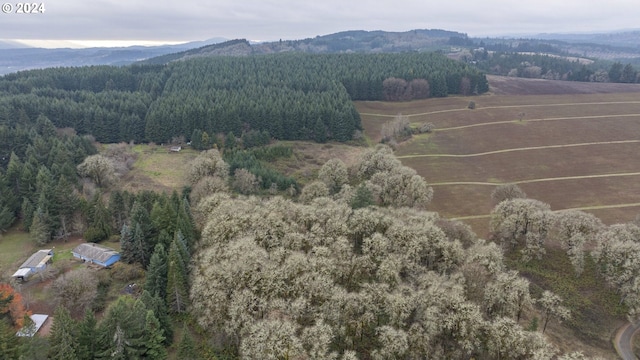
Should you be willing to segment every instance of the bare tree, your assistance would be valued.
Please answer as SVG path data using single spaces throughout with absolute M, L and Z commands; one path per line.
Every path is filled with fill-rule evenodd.
M 318 197 L 323 197 L 329 195 L 329 189 L 325 183 L 321 181 L 315 181 L 308 184 L 302 189 L 302 193 L 300 195 L 300 201 L 304 203 L 308 203 L 312 200 Z
M 58 303 L 66 308 L 71 314 L 78 315 L 84 313 L 86 307 L 91 305 L 96 297 L 97 293 L 97 285 L 98 281 L 91 269 L 84 267 L 64 273 L 53 282 L 51 287 L 54 298 Z
M 381 142 L 388 142 L 392 140 L 401 141 L 411 137 L 413 131 L 410 126 L 409 117 L 398 114 L 394 119 L 388 122 L 384 123 L 381 129 Z
M 199 182 L 203 178 L 209 176 L 214 176 L 219 178 L 224 181 L 227 181 L 229 176 L 229 166 L 224 161 L 218 150 L 212 149 L 200 153 L 191 163 L 187 177 L 190 183 L 194 185 Z
M 537 302 L 542 308 L 544 317 L 542 333 L 544 333 L 547 327 L 549 321 L 552 317 L 556 319 L 561 322 L 570 318 L 570 314 L 569 309 L 561 305 L 562 299 L 557 295 L 549 291 L 545 290 L 542 295 L 542 296 Z
M 108 158 L 102 155 L 98 154 L 89 156 L 80 164 L 78 165 L 77 169 L 80 175 L 92 179 L 98 187 L 107 186 L 115 180 L 115 168 L 113 162 Z
M 255 192 L 258 188 L 258 180 L 255 175 L 248 171 L 247 169 L 240 168 L 235 170 L 233 180 L 233 188 L 239 192 L 243 194 L 250 194 Z
M 325 183 L 331 193 L 334 194 L 339 192 L 342 186 L 348 182 L 348 170 L 346 165 L 339 159 L 330 159 L 322 166 L 319 172 L 318 177 L 319 180 Z
M 497 186 L 492 192 L 491 195 L 492 202 L 496 205 L 505 200 L 509 200 L 519 198 L 527 198 L 526 194 L 520 187 L 515 184 L 502 184 Z

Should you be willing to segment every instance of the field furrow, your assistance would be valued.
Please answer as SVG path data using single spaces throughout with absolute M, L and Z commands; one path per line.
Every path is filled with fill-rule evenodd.
M 407 115 L 412 123 L 431 122 L 436 126 L 432 133 L 419 135 L 401 144 L 396 150 L 396 154 L 403 164 L 413 168 L 434 187 L 434 198 L 429 209 L 438 212 L 444 217 L 460 219 L 470 224 L 481 235 L 487 235 L 490 210 L 494 206 L 489 196 L 498 184 L 517 183 L 530 197 L 549 203 L 553 210 L 576 209 L 592 212 L 608 223 L 631 221 L 640 211 L 640 101 L 637 93 L 585 94 L 563 95 L 497 96 L 468 98 L 434 99 L 405 103 L 358 103 L 366 133 L 374 140 L 383 124 L 399 114 Z M 470 100 L 476 102 L 476 109 L 470 110 L 466 106 Z

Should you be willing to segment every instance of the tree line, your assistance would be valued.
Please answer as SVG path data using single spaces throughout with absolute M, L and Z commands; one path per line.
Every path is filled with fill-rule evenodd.
M 472 52 L 472 57 L 466 60 L 472 63 L 478 68 L 491 74 L 517 77 L 590 82 L 636 83 L 640 81 L 637 71 L 631 63 L 623 64 L 619 62 L 601 61 L 594 61 L 588 60 L 584 62 L 577 59 L 566 58 L 567 54 L 559 55 L 547 54 L 534 54 L 525 52 L 503 51 L 495 51 L 490 53 L 487 49 L 479 49 Z
M 59 68 L 19 72 L 0 77 L 0 121 L 6 124 L 35 119 L 41 114 L 47 116 L 57 128 L 73 128 L 80 134 L 92 134 L 99 142 L 152 142 L 164 143 L 179 135 L 190 141 L 194 131 L 206 132 L 210 136 L 231 133 L 238 137 L 246 130 L 266 131 L 276 139 L 334 140 L 343 141 L 351 139 L 353 132 L 361 128 L 359 116 L 351 100 L 395 100 L 487 92 L 487 80 L 481 72 L 435 53 L 369 54 L 295 54 L 291 53 L 242 57 L 222 57 L 200 58 L 160 65 L 135 65 L 124 67 L 99 66 L 75 68 Z M 390 97 L 382 82 L 391 78 L 400 79 L 412 85 L 412 91 L 404 91 L 401 98 Z

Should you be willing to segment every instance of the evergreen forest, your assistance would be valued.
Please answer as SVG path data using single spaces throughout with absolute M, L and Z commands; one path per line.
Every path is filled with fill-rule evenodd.
M 359 116 L 352 104 L 351 100 L 380 100 L 393 98 L 383 84 L 386 79 L 400 79 L 416 87 L 404 86 L 401 100 L 462 94 L 482 93 L 489 90 L 484 73 L 436 53 L 368 54 L 310 54 L 288 53 L 239 57 L 217 57 L 197 58 L 160 65 L 133 65 L 125 67 L 96 66 L 25 71 L 6 75 L 0 79 L 0 125 L 12 128 L 17 124 L 33 121 L 40 115 L 46 116 L 56 128 L 73 128 L 80 135 L 91 134 L 101 143 L 130 142 L 148 142 L 165 143 L 183 135 L 188 141 L 196 130 L 210 135 L 231 133 L 239 137 L 245 130 L 267 131 L 273 138 L 290 140 L 349 141 L 355 131 L 361 128 Z M 10 152 L 4 151 L 3 155 L 5 167 Z

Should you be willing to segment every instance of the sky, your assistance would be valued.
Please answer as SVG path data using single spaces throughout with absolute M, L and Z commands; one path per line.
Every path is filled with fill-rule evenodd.
M 205 40 L 218 37 L 264 41 L 303 39 L 348 30 L 369 30 L 406 31 L 414 29 L 441 29 L 461 32 L 473 37 L 523 35 L 546 33 L 589 33 L 640 29 L 637 18 L 640 13 L 640 0 L 609 0 L 605 2 L 578 0 L 376 0 L 172 0 L 43 0 L 30 14 L 18 13 L 20 3 L 5 2 L 0 13 L 0 40 L 16 40 L 45 47 L 55 47 L 60 44 L 71 47 L 174 43 Z M 39 12 L 41 3 L 45 12 Z M 32 10 L 22 5 L 22 10 Z

